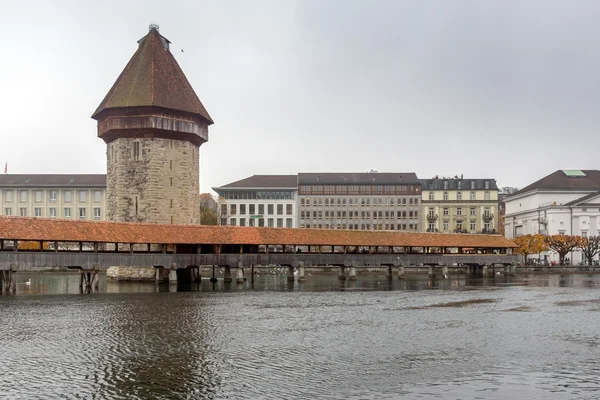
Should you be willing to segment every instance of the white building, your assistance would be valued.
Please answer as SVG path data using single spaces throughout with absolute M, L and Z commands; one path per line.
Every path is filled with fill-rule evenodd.
M 297 175 L 256 175 L 220 187 L 212 188 L 219 194 L 219 203 L 218 208 L 220 225 L 292 228 L 296 228 L 297 214 L 296 200 L 298 191 Z
M 106 220 L 105 201 L 106 175 L 84 175 L 18 174 L 2 174 L 0 178 L 0 215 L 11 216 L 98 220 Z
M 600 170 L 559 170 L 520 190 L 505 199 L 505 236 L 511 239 L 524 234 L 595 236 L 600 235 Z M 540 254 L 541 259 L 559 262 L 558 255 L 554 252 L 550 251 Z M 581 253 L 576 251 L 567 256 L 575 266 L 583 261 Z

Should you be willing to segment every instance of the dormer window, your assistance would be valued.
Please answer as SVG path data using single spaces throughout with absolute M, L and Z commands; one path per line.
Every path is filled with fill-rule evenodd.
M 448 188 L 448 181 L 444 181 L 444 190 L 447 190 Z
M 488 190 L 489 188 L 489 181 L 485 181 L 485 189 Z
M 471 181 L 471 190 L 474 190 L 475 188 L 475 181 Z

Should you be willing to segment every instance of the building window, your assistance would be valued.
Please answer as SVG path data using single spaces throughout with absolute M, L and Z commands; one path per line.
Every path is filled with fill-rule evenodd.
M 56 202 L 57 198 L 57 192 L 56 190 L 52 190 L 51 192 L 50 190 L 50 202 Z
M 475 216 L 476 214 L 476 209 L 474 208 L 470 208 L 470 214 L 471 216 Z
M 258 207 L 258 214 L 260 215 L 264 215 L 264 204 L 259 204 Z
M 249 207 L 249 213 L 250 215 L 254 215 L 255 213 L 255 206 L 254 204 L 250 204 Z
M 85 191 L 79 191 L 79 202 L 86 202 L 87 192 Z
M 171 176 L 170 181 L 170 185 L 172 188 L 173 184 L 173 179 Z
M 56 218 L 56 208 L 50 208 L 49 210 L 49 214 L 50 218 Z
M 449 221 L 445 220 L 443 223 L 443 231 L 447 232 L 449 229 Z
M 94 219 L 100 219 L 101 217 L 101 209 L 99 208 L 94 208 Z
M 246 213 L 246 205 L 244 204 L 240 204 L 240 215 L 245 215 Z
M 429 192 L 428 198 L 430 199 L 428 200 L 434 200 L 434 194 L 433 192 Z
M 283 218 L 277 218 L 277 227 L 279 228 L 283 228 Z
M 19 192 L 20 198 L 20 202 L 27 202 L 27 191 L 23 190 Z
M 488 190 L 490 188 L 489 181 L 485 181 L 485 189 Z
M 586 231 L 582 231 L 581 235 L 584 239 L 585 238 L 588 236 L 588 232 Z
M 25 208 L 20 208 L 20 216 L 22 217 L 26 217 L 27 215 L 27 209 Z
M 476 222 L 474 221 L 470 221 L 470 229 L 471 231 L 475 231 L 476 229 Z
M 490 194 L 489 192 L 485 192 L 484 197 L 485 200 L 490 200 Z
M 448 181 L 444 181 L 443 183 L 444 187 L 444 190 L 447 190 L 448 188 Z
M 448 192 L 444 192 L 443 195 L 443 200 L 447 201 L 448 199 Z
M 458 192 L 457 195 L 457 200 L 460 201 L 462 200 L 462 192 Z
M 462 221 L 457 221 L 457 229 L 458 231 L 462 231 L 463 230 Z
M 36 208 L 35 207 L 34 212 L 35 217 L 42 217 L 42 209 L 40 208 Z
M 64 211 L 64 218 L 71 218 L 71 208 L 65 208 Z
M 247 226 L 254 227 L 255 225 L 255 220 L 254 218 L 250 218 L 249 221 L 249 225 Z
M 246 225 L 246 218 L 240 218 L 239 222 L 240 222 L 239 224 L 240 226 L 245 227 Z
M 443 214 L 444 216 L 448 216 L 449 214 L 449 208 L 443 208 Z
M 274 208 L 273 204 L 268 204 L 267 208 L 268 212 L 268 215 L 273 215 L 274 213 Z
M 292 218 L 286 218 L 286 228 L 292 228 L 293 226 L 293 222 Z
M 475 192 L 470 192 L 470 200 L 473 201 L 477 198 L 476 197 Z
M 490 231 L 490 223 L 486 223 L 488 222 L 484 223 L 484 229 L 486 233 L 489 233 Z
M 222 216 L 226 216 L 227 214 L 227 205 L 225 204 L 221 204 L 221 214 Z
M 230 207 L 230 214 L 232 215 L 236 215 L 237 213 L 237 205 L 235 204 L 231 204 Z
M 259 218 L 258 221 L 258 226 L 260 227 L 264 227 L 264 218 Z
M 5 215 L 7 216 L 11 216 L 12 214 L 12 208 L 8 207 L 6 208 L 5 209 Z
M 84 208 L 79 208 L 79 218 L 81 219 L 85 219 L 86 217 L 86 209 Z
M 230 218 L 230 226 L 236 226 L 236 218 Z
M 67 202 L 71 202 L 72 200 L 72 191 L 69 190 L 64 192 L 64 201 Z
M 457 216 L 461 216 L 462 214 L 462 208 L 460 207 L 456 209 L 456 214 Z
M 286 215 L 292 215 L 293 211 L 293 209 L 292 204 L 287 204 L 286 207 Z
M 223 226 L 227 225 L 227 218 L 221 218 L 221 226 Z
M 470 184 L 471 191 L 472 190 L 476 189 L 475 188 L 475 181 L 471 181 Z
M 98 203 L 101 202 L 102 198 L 102 192 L 100 191 L 94 191 L 94 202 Z
M 40 203 L 42 200 L 42 191 L 40 190 L 36 190 L 34 193 L 34 198 L 36 203 Z
M 139 160 L 140 156 L 140 142 L 136 141 L 134 141 L 133 144 L 133 160 Z
M 277 204 L 277 215 L 283 215 L 283 204 Z

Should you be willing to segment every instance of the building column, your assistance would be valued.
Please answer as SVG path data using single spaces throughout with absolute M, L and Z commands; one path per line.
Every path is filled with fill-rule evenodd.
M 169 284 L 172 285 L 176 285 L 177 283 L 177 265 L 176 263 L 172 263 L 171 268 L 169 272 Z

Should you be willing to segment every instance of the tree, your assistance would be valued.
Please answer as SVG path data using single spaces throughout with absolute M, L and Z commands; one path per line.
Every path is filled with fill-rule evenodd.
M 564 235 L 554 235 L 550 236 L 545 236 L 547 246 L 551 249 L 559 254 L 560 265 L 564 265 L 564 260 L 566 255 L 573 250 L 581 247 L 582 242 L 582 238 L 578 236 Z
M 527 264 L 527 259 L 530 254 L 535 254 L 543 252 L 548 250 L 548 246 L 545 240 L 545 236 L 538 234 L 530 235 L 524 235 L 517 237 L 514 241 L 517 246 L 516 253 L 524 256 L 524 263 Z
M 218 218 L 217 201 L 212 194 L 208 193 L 201 193 L 200 196 L 200 223 L 203 225 L 218 225 Z
M 580 237 L 580 243 L 578 247 L 582 252 L 585 255 L 588 265 L 592 265 L 594 257 L 598 254 L 600 254 L 600 236 L 593 236 L 589 237 Z

